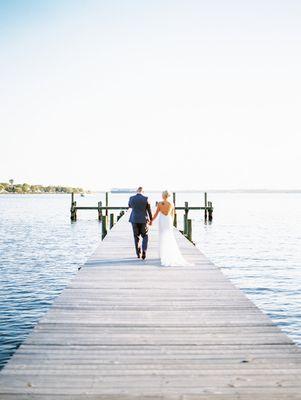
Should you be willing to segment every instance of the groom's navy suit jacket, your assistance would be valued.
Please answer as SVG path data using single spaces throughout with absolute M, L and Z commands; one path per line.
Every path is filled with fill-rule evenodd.
M 129 198 L 129 207 L 133 209 L 132 210 L 130 217 L 129 222 L 134 223 L 146 223 L 149 216 L 150 221 L 152 219 L 152 215 L 150 205 L 148 202 L 148 198 L 140 193 L 139 193 Z

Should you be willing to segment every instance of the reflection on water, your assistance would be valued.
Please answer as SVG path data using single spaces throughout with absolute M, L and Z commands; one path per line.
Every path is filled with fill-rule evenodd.
M 49 307 L 54 299 L 68 283 L 79 267 L 95 249 L 100 240 L 100 229 L 96 211 L 78 211 L 78 223 L 69 223 L 70 195 L 1 195 L 0 200 L 0 317 L 0 367 L 6 361 L 28 334 L 32 328 Z M 202 212 L 190 212 L 193 219 L 193 238 L 199 248 L 230 277 L 235 284 L 244 290 L 247 295 L 297 342 L 301 345 L 301 321 L 300 317 L 301 295 L 301 210 L 300 206 L 301 194 L 210 194 L 208 199 L 213 201 L 214 209 L 214 221 L 212 225 L 204 225 Z M 202 194 L 190 193 L 177 195 L 178 206 L 188 200 L 190 205 L 200 205 L 203 201 Z M 98 200 L 103 200 L 103 194 L 99 194 L 78 198 L 78 204 L 88 205 L 96 205 Z M 111 200 L 113 205 L 126 205 L 128 195 L 116 194 Z M 150 194 L 152 202 L 158 199 L 158 194 Z

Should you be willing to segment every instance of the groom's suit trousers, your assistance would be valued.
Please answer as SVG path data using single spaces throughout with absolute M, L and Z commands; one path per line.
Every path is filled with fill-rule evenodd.
M 148 240 L 148 225 L 145 223 L 132 223 L 133 233 L 134 234 L 135 246 L 137 255 L 139 254 L 139 250 L 140 248 L 139 243 L 140 235 L 142 238 L 142 251 L 146 251 L 147 250 Z

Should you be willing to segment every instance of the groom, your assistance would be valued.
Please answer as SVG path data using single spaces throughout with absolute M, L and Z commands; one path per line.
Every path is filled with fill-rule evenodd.
M 152 219 L 152 215 L 150 205 L 147 197 L 143 195 L 143 188 L 139 187 L 137 190 L 137 194 L 131 197 L 130 197 L 128 205 L 132 210 L 129 221 L 132 225 L 135 243 L 136 253 L 138 258 L 142 257 L 143 261 L 146 257 L 146 255 L 148 240 L 148 224 Z M 139 244 L 139 239 L 141 235 L 142 239 L 142 256 L 141 253 L 141 248 Z

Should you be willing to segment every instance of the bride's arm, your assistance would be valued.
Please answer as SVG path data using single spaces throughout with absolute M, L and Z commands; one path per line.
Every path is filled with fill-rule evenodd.
M 158 204 L 157 209 L 154 215 L 153 214 L 153 218 L 152 218 L 151 222 L 152 224 L 154 220 L 155 220 L 159 213 L 160 209 L 160 204 Z

